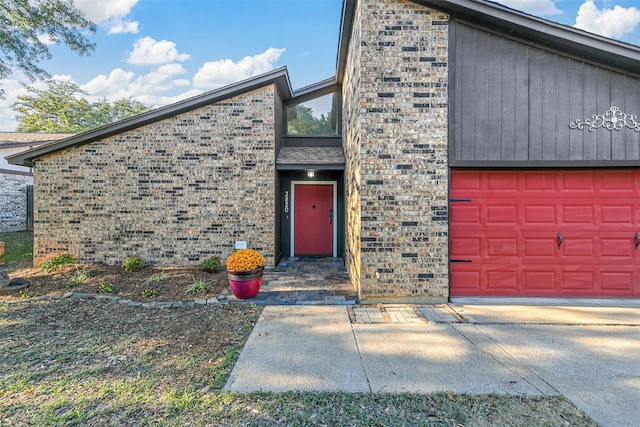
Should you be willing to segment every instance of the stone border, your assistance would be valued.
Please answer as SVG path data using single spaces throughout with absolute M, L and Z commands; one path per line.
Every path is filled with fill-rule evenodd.
M 61 298 L 82 298 L 101 300 L 106 300 L 120 303 L 132 307 L 157 308 L 192 308 L 198 305 L 215 305 L 220 304 L 219 298 L 200 299 L 196 299 L 193 301 L 163 301 L 141 302 L 128 299 L 112 295 L 96 294 L 92 294 L 76 292 L 66 292 L 61 295 Z

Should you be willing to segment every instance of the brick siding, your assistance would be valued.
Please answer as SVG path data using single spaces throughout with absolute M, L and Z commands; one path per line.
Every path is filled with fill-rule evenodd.
M 344 143 L 347 162 L 345 175 L 347 199 L 347 260 L 350 273 L 362 298 L 417 298 L 443 300 L 448 297 L 448 173 L 447 149 L 448 15 L 402 0 L 360 0 L 357 5 L 343 89 L 344 103 Z
M 13 173 L 8 173 L 0 172 L 0 232 L 8 232 L 23 231 L 27 229 L 27 186 L 33 184 L 33 177 L 29 175 Z
M 275 85 L 271 85 L 124 133 L 37 159 L 34 169 L 35 228 L 34 257 L 36 263 L 56 254 L 70 253 L 84 261 L 117 264 L 132 255 L 140 256 L 148 263 L 162 265 L 181 265 L 196 264 L 209 255 L 228 256 L 233 250 L 234 241 L 243 240 L 263 254 L 271 266 L 274 262 L 275 198 L 274 194 L 275 168 Z

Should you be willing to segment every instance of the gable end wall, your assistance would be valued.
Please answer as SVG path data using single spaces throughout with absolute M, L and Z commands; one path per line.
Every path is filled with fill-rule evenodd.
M 274 262 L 275 200 L 274 196 L 275 162 L 275 86 L 265 87 L 107 139 L 76 147 L 38 159 L 34 168 L 35 223 L 34 228 L 34 259 L 36 263 L 57 254 L 70 253 L 82 261 L 116 264 L 131 256 L 141 256 L 147 263 L 163 265 L 195 265 L 208 256 L 217 255 L 225 258 L 234 250 L 234 241 L 243 240 L 263 254 L 271 266 Z

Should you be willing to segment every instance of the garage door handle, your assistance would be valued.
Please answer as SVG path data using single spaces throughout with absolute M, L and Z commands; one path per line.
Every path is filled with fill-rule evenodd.
M 559 232 L 558 231 L 556 238 L 557 236 L 557 248 L 560 249 L 563 242 L 563 238 L 561 233 Z
M 634 235 L 635 243 L 635 248 L 637 251 L 639 244 L 640 246 L 640 236 L 637 231 L 636 233 L 635 231 Z

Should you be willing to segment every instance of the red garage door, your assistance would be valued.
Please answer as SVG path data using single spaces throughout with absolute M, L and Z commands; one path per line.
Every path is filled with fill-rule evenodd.
M 549 296 L 586 297 L 640 297 L 640 170 L 581 170 L 577 171 L 451 171 L 451 227 L 451 296 Z

